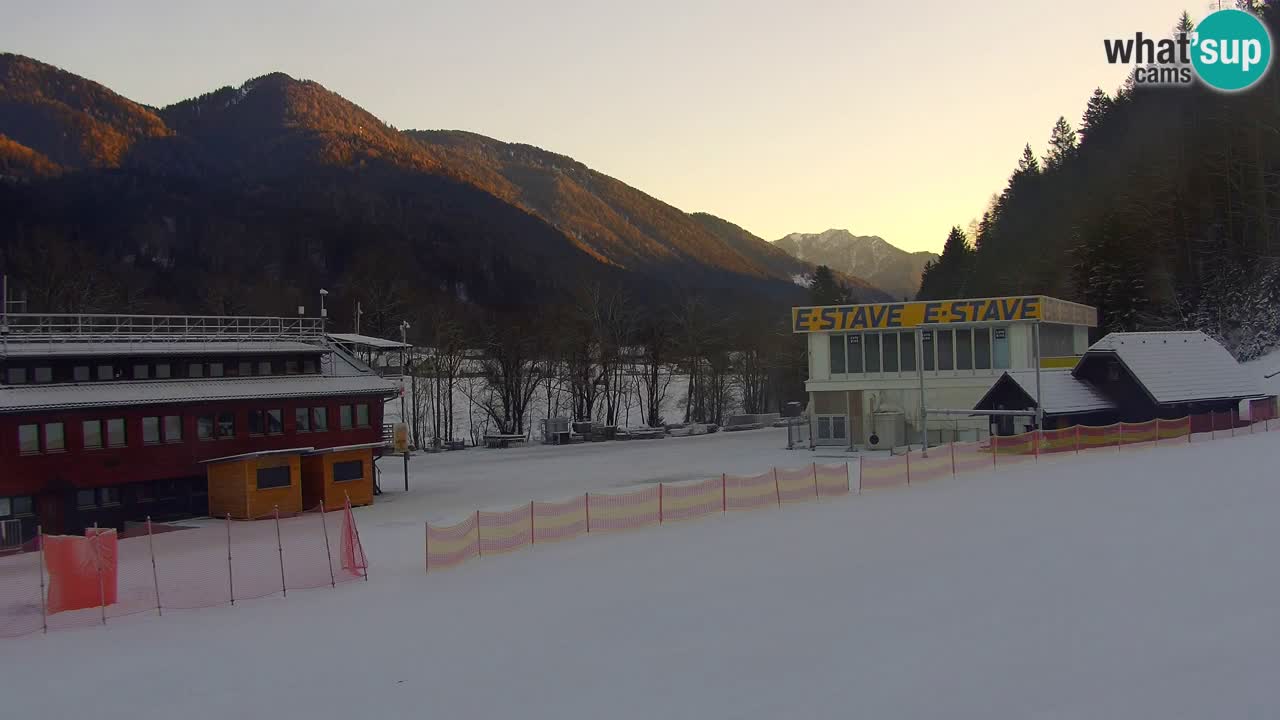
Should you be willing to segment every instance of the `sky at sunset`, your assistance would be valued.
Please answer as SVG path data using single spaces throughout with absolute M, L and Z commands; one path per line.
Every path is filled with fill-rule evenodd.
M 903 248 L 939 250 L 951 224 L 967 225 L 1003 186 L 1026 142 L 1042 155 L 1053 123 L 1062 114 L 1075 126 L 1094 87 L 1115 90 L 1129 70 L 1105 63 L 1103 38 L 1168 33 L 1184 8 L 1198 21 L 1211 10 L 1207 0 L 1078 0 L 1072 3 L 1031 0 L 861 2 L 688 0 L 684 2 L 333 2 L 327 0 L 193 3 L 152 0 L 9 0 L 0 29 L 0 50 L 20 53 L 96 80 L 140 103 L 164 105 L 275 70 L 319 82 L 397 127 L 462 129 L 563 153 L 687 211 L 711 211 L 767 239 L 836 227 L 881 236 Z

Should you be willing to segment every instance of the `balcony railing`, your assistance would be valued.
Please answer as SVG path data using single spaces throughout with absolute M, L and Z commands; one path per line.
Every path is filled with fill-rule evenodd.
M 246 316 L 184 316 L 105 314 L 55 314 L 9 313 L 0 322 L 0 342 L 136 342 L 181 340 L 196 341 L 319 340 L 325 335 L 322 318 Z

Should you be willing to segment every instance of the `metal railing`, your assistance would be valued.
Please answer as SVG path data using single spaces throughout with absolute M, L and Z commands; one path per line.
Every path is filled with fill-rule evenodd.
M 111 314 L 57 314 L 9 313 L 0 320 L 0 342 L 137 342 L 183 340 L 227 341 L 260 340 L 318 340 L 324 337 L 323 319 L 301 317 L 145 315 Z

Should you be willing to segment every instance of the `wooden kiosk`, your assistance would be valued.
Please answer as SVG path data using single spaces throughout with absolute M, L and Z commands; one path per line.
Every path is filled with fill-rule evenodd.
M 301 476 L 302 454 L 314 448 L 301 448 L 255 452 L 205 461 L 207 468 L 209 514 L 213 517 L 224 517 L 229 514 L 233 519 L 255 519 L 270 516 L 277 505 L 281 513 L 301 512 L 304 506 Z
M 322 503 L 327 511 L 341 509 L 349 496 L 352 506 L 368 505 L 373 503 L 374 480 L 373 453 L 375 448 L 382 447 L 382 443 L 365 444 L 307 450 L 301 454 L 301 501 L 306 508 L 313 509 Z

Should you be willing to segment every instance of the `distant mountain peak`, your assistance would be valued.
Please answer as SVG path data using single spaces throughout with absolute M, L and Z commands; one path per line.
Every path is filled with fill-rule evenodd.
M 832 228 L 819 233 L 791 233 L 775 242 L 776 246 L 800 260 L 817 265 L 826 265 L 837 271 L 861 278 L 897 297 L 914 298 L 919 289 L 920 277 L 925 263 L 939 256 L 928 252 L 909 252 L 898 248 L 879 236 L 858 236 L 846 229 Z

